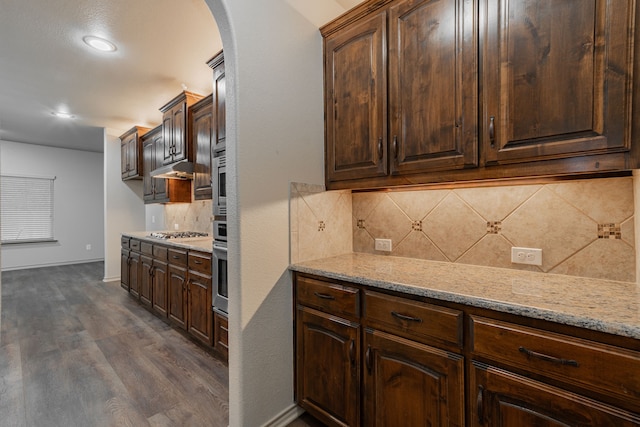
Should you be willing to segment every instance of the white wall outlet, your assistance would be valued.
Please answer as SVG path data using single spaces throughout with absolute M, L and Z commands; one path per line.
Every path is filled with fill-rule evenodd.
M 153 223 L 157 222 L 155 220 L 155 215 L 152 215 L 151 218 L 151 222 Z
M 512 247 L 511 250 L 511 263 L 522 264 L 536 265 L 538 266 L 542 265 L 542 249 L 536 248 Z
M 390 239 L 375 239 L 375 247 L 374 245 L 375 250 L 389 252 L 393 251 L 392 250 L 392 240 Z
M 179 230 L 179 224 L 175 223 L 174 225 L 174 229 L 177 230 Z
M 86 244 L 86 250 L 89 251 L 93 248 L 92 247 L 91 244 Z

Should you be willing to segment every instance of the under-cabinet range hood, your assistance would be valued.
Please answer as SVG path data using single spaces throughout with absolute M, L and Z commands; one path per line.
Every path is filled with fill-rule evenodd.
M 193 179 L 193 173 L 194 167 L 193 163 L 185 160 L 163 166 L 150 172 L 151 178 L 183 179 L 184 180 Z

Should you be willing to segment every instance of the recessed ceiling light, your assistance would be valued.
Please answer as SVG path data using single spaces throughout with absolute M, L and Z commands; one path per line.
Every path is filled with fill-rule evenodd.
M 71 119 L 75 117 L 75 116 L 69 113 L 63 112 L 59 112 L 59 111 L 57 112 L 52 112 L 51 114 L 59 118 L 67 119 Z
M 83 40 L 86 44 L 95 49 L 104 52 L 113 52 L 117 50 L 117 46 L 108 40 L 99 37 L 93 36 L 83 36 Z

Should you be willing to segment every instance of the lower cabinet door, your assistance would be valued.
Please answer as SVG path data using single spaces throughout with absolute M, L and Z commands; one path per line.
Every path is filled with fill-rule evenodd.
M 131 294 L 135 297 L 139 298 L 139 292 L 141 273 L 140 253 L 131 252 L 129 260 L 129 290 Z
M 142 255 L 141 258 L 141 262 L 140 285 L 139 290 L 140 298 L 140 302 L 146 305 L 151 305 L 152 284 L 153 264 L 153 258 Z
M 188 332 L 201 341 L 206 344 L 212 345 L 212 299 L 211 286 L 212 280 L 211 276 L 206 276 L 190 271 L 188 283 Z
M 168 311 L 168 295 L 167 290 L 168 270 L 168 266 L 166 262 L 159 261 L 155 258 L 154 263 L 153 288 L 152 293 L 152 306 L 154 310 L 162 316 L 166 318 Z
M 359 426 L 360 406 L 360 370 L 359 366 L 360 340 L 360 325 L 302 306 L 297 307 L 296 328 L 297 400 L 299 405 L 328 426 Z
M 376 330 L 366 329 L 364 340 L 364 367 L 363 380 L 365 392 L 364 415 L 364 426 L 388 427 L 395 426 L 410 427 L 415 426 L 464 427 L 464 360 L 463 356 L 445 351 Z
M 121 287 L 128 291 L 129 291 L 129 251 L 125 249 L 121 249 Z
M 186 300 L 187 290 L 186 277 L 187 273 L 186 269 L 180 268 L 173 265 L 168 265 L 168 289 L 169 309 L 168 316 L 170 320 L 185 330 L 187 326 L 186 307 Z
M 510 427 L 515 426 L 555 427 L 568 426 L 593 426 L 640 427 L 640 416 L 567 391 L 538 382 L 510 372 L 474 361 L 471 365 L 470 374 L 470 396 L 471 418 L 470 426 Z

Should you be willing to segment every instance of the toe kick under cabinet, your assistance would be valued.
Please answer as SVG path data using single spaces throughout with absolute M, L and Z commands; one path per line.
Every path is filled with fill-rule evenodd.
M 297 404 L 326 424 L 332 426 L 525 426 L 640 426 L 640 344 L 637 340 L 468 306 L 401 294 L 351 283 L 295 272 L 294 287 L 295 309 L 295 392 Z

